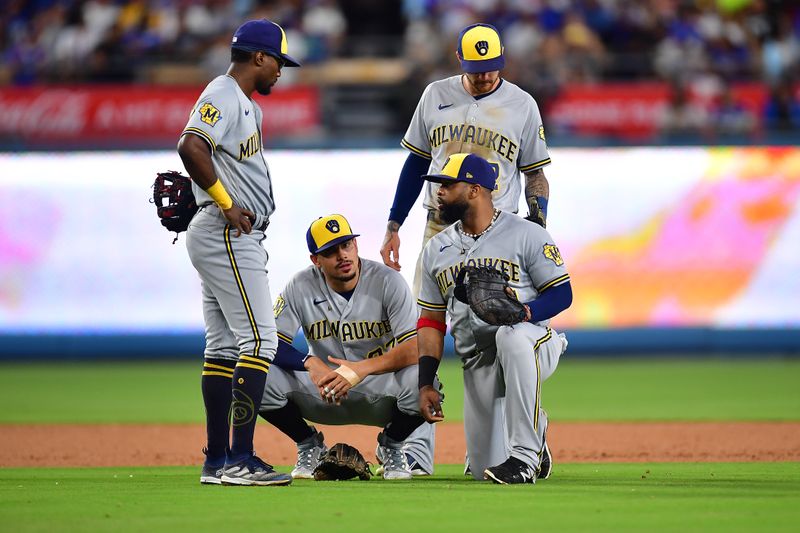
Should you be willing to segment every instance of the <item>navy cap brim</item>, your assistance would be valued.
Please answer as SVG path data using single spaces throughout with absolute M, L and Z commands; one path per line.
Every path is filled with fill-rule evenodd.
M 236 43 L 230 47 L 233 48 L 249 52 L 263 51 L 271 55 L 280 57 L 284 62 L 286 67 L 300 67 L 301 65 L 299 62 L 290 56 L 270 49 L 266 49 L 262 46 L 258 46 L 241 43 Z
M 462 71 L 468 73 L 478 73 L 498 71 L 504 69 L 505 63 L 504 56 L 502 55 L 496 58 L 484 60 L 470 60 L 460 59 Z
M 346 235 L 332 240 L 316 250 L 313 254 L 318 254 L 337 245 L 357 237 L 361 234 L 352 234 L 350 235 Z
M 433 174 L 429 175 L 422 175 L 421 178 L 427 181 L 430 181 L 436 183 L 446 183 L 450 182 L 459 181 L 458 179 L 451 176 L 440 174 Z

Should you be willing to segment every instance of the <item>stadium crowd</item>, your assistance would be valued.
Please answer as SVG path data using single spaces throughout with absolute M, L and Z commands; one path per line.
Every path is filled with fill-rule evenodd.
M 343 59 L 365 57 L 403 60 L 408 67 L 408 83 L 416 88 L 458 71 L 453 42 L 460 29 L 477 20 L 494 24 L 503 35 L 508 63 L 504 75 L 535 95 L 543 105 L 567 83 L 654 79 L 667 80 L 675 89 L 673 107 L 682 105 L 681 93 L 689 84 L 717 94 L 720 110 L 730 127 L 747 127 L 748 118 L 739 116 L 727 88 L 731 82 L 754 81 L 766 83 L 773 93 L 767 119 L 782 127 L 797 127 L 800 123 L 796 91 L 792 90 L 800 71 L 800 3 L 790 0 L 390 0 L 54 0 L 6 0 L 0 16 L 0 85 L 47 83 L 152 81 L 143 79 L 142 73 L 157 65 L 190 65 L 202 73 L 202 82 L 225 70 L 229 60 L 230 35 L 242 20 L 265 17 L 280 23 L 285 28 L 293 55 L 307 65 L 321 65 Z M 298 74 L 292 71 L 281 84 L 289 86 Z

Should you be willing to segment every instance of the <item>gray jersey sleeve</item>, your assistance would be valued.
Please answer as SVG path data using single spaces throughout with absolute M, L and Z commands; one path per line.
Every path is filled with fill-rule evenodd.
M 183 133 L 192 133 L 202 138 L 210 145 L 212 152 L 216 150 L 218 145 L 222 144 L 226 136 L 238 119 L 238 100 L 235 95 L 231 96 L 227 94 L 228 90 L 224 85 L 213 83 L 200 96 L 192 111 Z
M 295 308 L 294 304 L 295 300 L 293 296 L 294 292 L 294 278 L 288 282 L 283 291 L 277 297 L 273 308 L 276 324 L 278 338 L 292 345 L 294 337 L 301 326 L 301 320 L 299 314 L 299 310 Z
M 524 245 L 529 251 L 526 255 L 525 269 L 537 294 L 541 293 L 550 288 L 564 283 L 569 280 L 569 275 L 559 250 L 548 231 L 535 224 L 531 224 L 532 231 L 528 235 L 527 241 Z
M 435 277 L 436 265 L 435 249 L 439 244 L 439 239 L 433 237 L 426 245 L 422 253 L 422 275 L 420 291 L 417 304 L 422 309 L 440 312 L 446 312 L 447 308 L 447 303 L 444 296 L 441 291 Z
M 412 338 L 417 335 L 416 325 L 417 312 L 410 289 L 400 274 L 391 270 L 386 276 L 384 288 L 384 300 L 389 321 L 397 344 Z
M 431 159 L 431 145 L 428 133 L 428 127 L 425 122 L 425 117 L 429 114 L 426 110 L 426 104 L 432 90 L 432 85 L 428 85 L 420 98 L 408 128 L 401 142 L 401 145 L 415 154 L 427 159 Z
M 522 134 L 522 143 L 517 163 L 521 172 L 530 172 L 541 168 L 551 163 L 549 152 L 547 147 L 543 123 L 537 103 L 532 97 L 528 96 L 526 104 L 526 119 Z

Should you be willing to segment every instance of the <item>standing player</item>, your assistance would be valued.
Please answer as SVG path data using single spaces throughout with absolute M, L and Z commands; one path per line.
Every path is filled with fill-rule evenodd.
M 267 96 L 285 66 L 300 66 L 287 53 L 287 43 L 282 27 L 265 19 L 248 21 L 237 29 L 232 41 L 231 64 L 226 74 L 215 78 L 200 95 L 178 144 L 178 152 L 193 182 L 193 190 L 200 208 L 188 228 L 187 247 L 190 258 L 201 279 L 206 342 L 202 389 L 207 419 L 207 449 L 200 483 L 248 485 L 283 485 L 291 482 L 290 476 L 276 472 L 253 453 L 253 437 L 257 416 L 257 406 L 277 344 L 275 322 L 271 310 L 266 266 L 267 254 L 262 244 L 270 216 L 275 209 L 269 169 L 262 153 L 262 110 L 251 97 L 253 91 Z M 232 423 L 232 438 L 230 443 L 229 415 Z
M 459 36 L 457 55 L 464 74 L 433 82 L 424 90 L 401 144 L 410 151 L 400 175 L 381 252 L 385 264 L 399 271 L 399 229 L 417 198 L 423 185 L 422 174 L 439 172 L 448 156 L 457 153 L 474 153 L 498 165 L 500 170 L 493 198 L 496 208 L 513 213 L 517 213 L 520 191 L 519 172 L 525 173 L 525 195 L 531 217 L 544 227 L 549 195 L 549 185 L 542 169 L 551 162 L 547 148 L 541 116 L 535 100 L 519 87 L 500 77 L 500 71 L 505 65 L 502 44 L 497 29 L 487 24 L 474 24 L 464 29 Z M 429 182 L 423 204 L 428 213 L 423 245 L 447 226 L 436 211 L 436 184 Z M 414 295 L 419 293 L 420 264 L 418 260 L 414 281 Z
M 298 459 L 291 476 L 297 478 L 310 478 L 325 448 L 323 435 L 307 424 L 304 419 L 323 424 L 366 424 L 385 428 L 378 436 L 378 457 L 384 462 L 384 479 L 408 479 L 414 474 L 421 475 L 433 473 L 433 425 L 424 422 L 418 411 L 418 388 L 416 323 L 417 314 L 409 287 L 400 275 L 382 264 L 359 258 L 356 236 L 342 215 L 331 215 L 312 222 L 306 235 L 313 265 L 294 275 L 278 298 L 274 307 L 279 337 L 278 354 L 263 396 L 260 414 L 298 444 Z M 301 326 L 308 341 L 311 355 L 302 354 L 291 347 L 294 335 Z
M 540 404 L 541 383 L 553 373 L 566 346 L 566 338 L 548 327 L 549 319 L 571 305 L 572 291 L 567 271 L 553 239 L 545 229 L 494 207 L 492 200 L 497 168 L 475 154 L 454 154 L 448 158 L 440 174 L 424 176 L 427 180 L 442 184 L 437 191 L 438 212 L 445 222 L 457 222 L 431 239 L 422 252 L 422 281 L 418 304 L 422 309 L 418 327 L 420 410 L 429 422 L 443 420 L 439 393 L 432 385 L 442 352 L 446 313 L 449 313 L 456 352 L 463 361 L 464 393 L 464 420 L 469 467 L 474 479 L 490 479 L 496 483 L 534 483 L 537 478 L 548 478 L 553 464 L 546 442 L 547 416 Z M 479 319 L 468 306 L 454 298 L 455 278 L 465 265 L 489 266 L 507 273 L 512 288 L 521 302 L 526 302 L 527 321 L 511 326 L 492 326 Z

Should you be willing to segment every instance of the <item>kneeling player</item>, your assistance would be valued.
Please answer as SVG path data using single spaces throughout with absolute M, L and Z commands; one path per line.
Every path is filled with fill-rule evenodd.
M 259 414 L 298 443 L 298 457 L 292 476 L 296 478 L 312 478 L 314 469 L 326 448 L 322 434 L 306 423 L 304 419 L 321 424 L 363 424 L 385 428 L 378 436 L 377 456 L 382 461 L 384 479 L 402 479 L 433 473 L 434 426 L 424 422 L 418 411 L 418 387 L 416 326 L 417 314 L 409 287 L 399 273 L 377 262 L 359 258 L 356 236 L 342 215 L 331 215 L 312 222 L 306 235 L 313 265 L 297 273 L 278 297 L 274 308 L 279 338 L 278 353 L 270 370 Z M 294 334 L 301 326 L 308 342 L 310 355 L 301 354 L 291 346 Z

